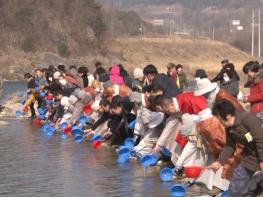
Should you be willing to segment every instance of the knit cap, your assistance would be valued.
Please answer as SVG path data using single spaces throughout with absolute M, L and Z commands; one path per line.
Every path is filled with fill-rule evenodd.
M 135 68 L 133 74 L 134 78 L 137 79 L 144 76 L 143 71 L 141 68 Z
M 110 87 L 114 86 L 113 82 L 110 80 L 107 81 L 103 83 L 103 88 L 106 89 Z

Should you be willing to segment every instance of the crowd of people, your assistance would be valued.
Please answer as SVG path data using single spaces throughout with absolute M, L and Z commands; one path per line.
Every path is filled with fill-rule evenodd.
M 239 89 L 240 85 L 240 79 L 234 65 L 227 60 L 223 60 L 221 70 L 215 78 L 210 80 L 205 70 L 197 68 L 193 80 L 188 80 L 182 65 L 171 63 L 167 64 L 167 74 L 159 73 L 157 67 L 151 64 L 142 68 L 135 68 L 130 75 L 122 64 L 114 65 L 107 70 L 99 61 L 95 65 L 93 74 L 89 71 L 89 67 L 85 66 L 77 67 L 73 64 L 67 68 L 61 64 L 56 67 L 52 65 L 45 69 L 36 68 L 35 73 L 27 73 L 23 76 L 27 82 L 27 100 L 23 106 L 24 112 L 30 110 L 32 118 L 39 116 L 37 108 L 45 109 L 46 113 L 41 118 L 43 122 L 49 122 L 56 127 L 65 122 L 71 126 L 78 125 L 78 119 L 83 113 L 89 117 L 84 132 L 87 140 L 98 134 L 113 148 L 117 149 L 128 138 L 132 138 L 135 144 L 134 151 L 140 154 L 155 153 L 160 156 L 158 160 L 166 160 L 171 166 L 176 168 L 174 175 L 175 179 L 184 179 L 183 169 L 187 166 L 204 166 L 203 171 L 188 190 L 195 191 L 214 196 L 228 189 L 228 196 L 237 197 L 248 193 L 253 196 L 262 191 L 263 185 L 261 173 L 254 173 L 263 171 L 263 130 L 261 124 L 263 105 L 263 86 L 262 65 L 255 61 L 248 62 L 243 68 L 243 72 L 249 78 L 244 87 L 251 89 L 249 94 L 243 95 Z M 159 154 L 164 148 L 169 149 L 171 157 L 164 157 Z M 245 112 L 243 103 L 250 103 L 250 112 Z M 129 126 L 132 122 L 136 123 L 133 127 Z

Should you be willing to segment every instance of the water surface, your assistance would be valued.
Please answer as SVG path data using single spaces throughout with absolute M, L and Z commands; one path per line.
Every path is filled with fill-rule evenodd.
M 27 197 L 32 196 L 36 197 L 41 196 L 70 196 L 83 197 L 81 196 L 96 197 L 104 196 L 111 197 L 122 197 L 126 196 L 141 197 L 145 196 L 154 197 L 169 196 L 169 189 L 172 183 L 161 183 L 156 168 L 148 169 L 145 177 L 142 168 L 137 161 L 133 161 L 123 166 L 116 165 L 116 154 L 104 149 L 97 151 L 93 150 L 87 143 L 77 144 L 71 139 L 61 140 L 58 134 L 49 139 L 41 133 L 39 127 L 33 126 L 30 119 L 4 119 L 11 124 L 5 127 L 0 127 L 0 196 L 23 196 Z M 9 94 L 15 92 L 21 88 L 25 88 L 24 84 L 14 83 L 7 83 L 4 92 L 7 99 Z

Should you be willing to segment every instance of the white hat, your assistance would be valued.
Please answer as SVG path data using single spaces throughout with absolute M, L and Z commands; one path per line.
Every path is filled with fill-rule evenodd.
M 143 71 L 141 68 L 135 68 L 133 72 L 133 75 L 135 79 L 137 79 L 144 76 Z
M 60 102 L 62 106 L 69 106 L 70 105 L 69 101 L 69 97 L 64 96 L 64 98 L 63 96 Z
M 161 124 L 163 121 L 164 117 L 164 113 L 160 112 L 151 112 L 150 115 L 149 121 L 150 121 L 148 125 L 149 128 L 154 128 Z
M 78 100 L 78 98 L 76 96 L 72 95 L 71 94 L 69 98 L 69 102 L 71 105 L 75 105 Z
M 61 74 L 59 71 L 56 71 L 53 75 L 54 80 L 55 79 L 58 79 Z
M 214 90 L 218 87 L 217 84 L 218 83 L 213 83 L 207 78 L 202 78 L 204 79 L 197 80 L 197 89 L 194 93 L 195 96 L 200 96 L 210 92 Z

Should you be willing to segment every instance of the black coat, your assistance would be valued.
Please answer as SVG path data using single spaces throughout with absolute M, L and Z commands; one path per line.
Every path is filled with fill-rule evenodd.
M 158 85 L 160 85 L 164 90 L 164 96 L 171 98 L 171 97 L 175 97 L 182 92 L 177 86 L 173 80 L 165 74 L 161 73 L 162 74 L 157 74 L 154 79 L 152 84 L 153 86 Z
M 261 125 L 261 121 L 257 117 L 250 113 L 246 112 L 236 113 L 235 118 L 234 125 L 226 130 L 226 144 L 220 154 L 219 161 L 223 165 L 227 159 L 231 156 L 235 149 L 237 143 L 244 145 L 243 154 L 243 158 L 241 164 L 246 168 L 252 171 L 258 170 L 259 162 L 263 162 L 263 129 Z

